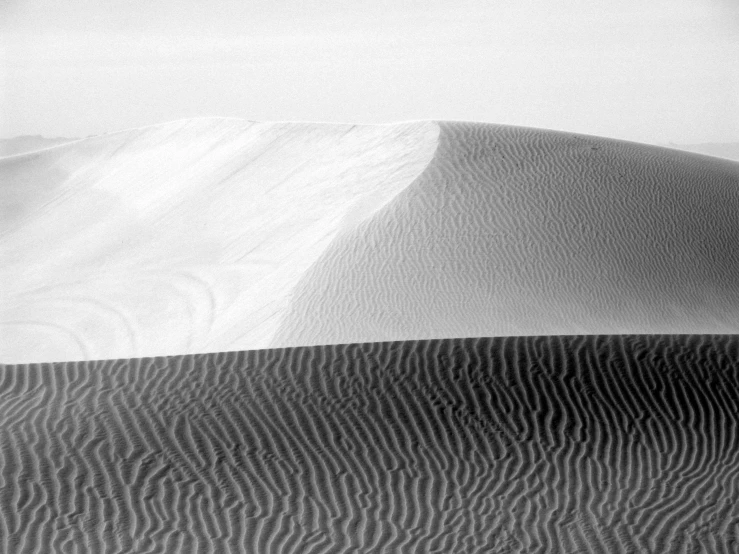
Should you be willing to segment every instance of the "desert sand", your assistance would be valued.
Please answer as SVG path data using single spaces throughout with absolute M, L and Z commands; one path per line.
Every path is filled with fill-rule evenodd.
M 735 336 L 599 336 L 595 337 L 535 337 L 374 343 L 138 359 L 0 367 L 0 551 L 29 552 L 394 553 L 734 553 L 739 549 L 739 338 Z
M 667 147 L 706 155 L 716 157 L 732 160 L 739 161 L 739 143 L 736 142 L 732 143 L 710 143 L 688 144 L 666 144 Z
M 0 159 L 2 226 L 0 237 L 0 362 L 13 363 L 127 358 L 291 346 L 481 336 L 641 333 L 739 333 L 739 164 L 675 150 L 568 133 L 483 124 L 419 122 L 371 126 L 297 123 L 257 123 L 236 119 L 203 118 L 123 131 Z
M 431 123 L 368 127 L 348 125 L 264 124 L 228 119 L 198 119 L 121 132 L 0 161 L 4 213 L 0 247 L 2 294 L 0 300 L 3 340 L 0 361 L 17 362 L 112 358 L 267 347 L 285 311 L 291 290 L 339 232 L 352 228 L 371 215 L 412 182 L 431 161 L 439 130 Z
M 62 144 L 72 142 L 79 139 L 56 137 L 58 138 L 50 138 L 37 135 L 26 135 L 7 139 L 0 139 L 0 157 L 4 157 L 8 156 L 37 151 L 56 146 Z
M 0 552 L 320 554 L 327 553 L 736 553 L 739 546 L 739 165 L 735 162 L 665 148 L 561 132 L 461 122 L 415 122 L 373 126 L 306 123 L 257 123 L 237 119 L 201 118 L 112 133 L 0 158 Z

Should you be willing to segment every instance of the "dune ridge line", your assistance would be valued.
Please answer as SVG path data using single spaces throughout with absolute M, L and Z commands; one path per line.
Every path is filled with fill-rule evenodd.
M 739 163 L 640 144 L 562 132 L 463 122 L 413 122 L 391 125 L 260 123 L 228 118 L 198 118 L 93 137 L 37 153 L 0 160 L 0 203 L 4 211 L 0 233 L 0 306 L 0 361 L 13 363 L 134 357 L 289 346 L 473 336 L 653 333 L 738 333 L 739 325 Z

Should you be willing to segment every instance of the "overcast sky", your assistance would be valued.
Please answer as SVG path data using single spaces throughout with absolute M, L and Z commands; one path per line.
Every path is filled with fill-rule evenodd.
M 84 136 L 195 116 L 233 116 L 256 120 L 299 120 L 373 122 L 424 119 L 475 120 L 564 130 L 655 143 L 739 142 L 739 0 L 305 0 L 0 0 L 0 135 Z

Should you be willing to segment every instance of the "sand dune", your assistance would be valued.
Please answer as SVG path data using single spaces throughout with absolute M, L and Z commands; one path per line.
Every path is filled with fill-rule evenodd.
M 282 346 L 447 337 L 554 334 L 696 333 L 739 332 L 739 164 L 650 146 L 576 135 L 488 125 L 443 123 L 435 158 L 420 177 L 380 213 L 336 239 L 300 282 L 273 345 Z
M 30 136 L 21 136 L 9 139 L 0 139 L 0 157 L 3 157 L 41 150 L 77 140 L 72 138 L 49 138 L 41 136 Z
M 377 126 L 245 122 L 237 119 L 197 119 L 95 137 L 44 151 L 0 160 L 2 220 L 0 286 L 0 360 L 14 363 L 132 357 L 303 345 L 472 336 L 616 333 L 739 333 L 739 164 L 662 148 L 565 133 L 480 124 L 425 122 Z
M 702 143 L 698 144 L 674 144 L 666 145 L 667 147 L 691 152 L 738 161 L 739 161 L 739 143 Z
M 418 552 L 512 553 L 737 552 L 739 541 L 739 336 L 602 336 L 598 337 L 538 337 L 423 341 L 283 349 L 146 359 L 0 367 L 0 549 L 4 552 L 190 552 L 337 553 Z
M 0 360 L 7 362 L 70 360 L 186 353 L 267 346 L 285 309 L 289 292 L 339 231 L 356 225 L 410 184 L 427 166 L 435 150 L 438 128 L 432 123 L 366 127 L 348 125 L 262 124 L 233 119 L 197 119 L 106 135 L 41 152 L 0 160 L 3 212 L 0 245 L 0 311 L 2 340 Z

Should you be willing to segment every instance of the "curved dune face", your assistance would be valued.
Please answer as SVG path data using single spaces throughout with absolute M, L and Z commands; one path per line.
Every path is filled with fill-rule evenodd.
M 0 260 L 0 361 L 23 362 L 117 358 L 303 345 L 472 336 L 601 333 L 739 333 L 739 164 L 665 149 L 598 138 L 493 125 L 427 122 L 380 126 L 248 122 L 232 119 L 202 119 L 173 123 L 83 140 L 35 153 L 0 160 Z
M 179 122 L 88 139 L 41 152 L 0 160 L 0 204 L 3 210 L 0 232 L 0 361 L 25 362 L 114 358 L 265 347 L 273 336 L 294 285 L 340 231 L 354 227 L 405 188 L 428 166 L 437 144 L 438 127 L 432 123 L 371 126 L 258 123 L 226 119 L 205 119 Z
M 68 138 L 48 138 L 40 136 L 21 136 L 10 139 L 0 139 L 0 157 L 12 156 L 17 154 L 33 152 L 53 147 L 58 145 L 75 141 L 80 139 Z
M 735 400 L 739 395 L 739 339 L 735 336 L 614 336 L 474 339 L 331 346 L 116 361 L 0 366 L 0 549 L 4 552 L 56 552 L 379 553 L 628 553 L 736 552 L 739 547 L 739 417 Z
M 273 345 L 279 346 L 448 337 L 552 334 L 739 332 L 739 164 L 633 143 L 547 131 L 479 124 L 441 123 L 440 144 L 430 165 L 418 179 L 376 215 L 334 241 L 299 284 Z

